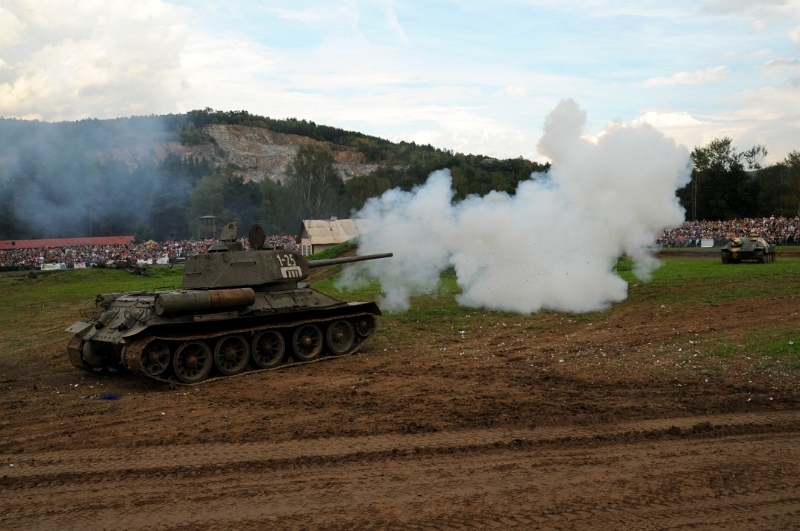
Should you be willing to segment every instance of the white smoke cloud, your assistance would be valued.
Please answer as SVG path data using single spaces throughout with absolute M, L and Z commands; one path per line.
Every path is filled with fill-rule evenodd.
M 441 271 L 453 265 L 462 292 L 457 301 L 467 306 L 526 313 L 547 309 L 580 312 L 602 309 L 627 297 L 627 284 L 612 271 L 618 257 L 625 252 L 636 260 L 636 273 L 645 279 L 657 265 L 650 248 L 660 230 L 681 224 L 684 213 L 675 196 L 675 190 L 688 182 L 690 173 L 689 151 L 646 124 L 635 127 L 612 123 L 595 141 L 584 138 L 586 115 L 573 100 L 562 101 L 546 119 L 544 134 L 538 145 L 539 152 L 553 162 L 546 179 L 521 182 L 515 195 L 493 192 L 484 197 L 471 196 L 453 205 L 449 170 L 435 171 L 425 184 L 409 192 L 395 189 L 368 201 L 357 217 L 373 219 L 376 231 L 361 237 L 359 253 L 394 252 L 394 258 L 367 262 L 360 268 L 349 268 L 342 283 L 354 286 L 364 270 L 380 281 L 385 293 L 384 308 L 394 311 L 408 310 L 411 295 L 436 292 Z

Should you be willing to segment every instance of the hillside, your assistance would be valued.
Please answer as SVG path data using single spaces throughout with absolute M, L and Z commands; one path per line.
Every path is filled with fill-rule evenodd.
M 205 125 L 200 131 L 209 139 L 195 144 L 177 141 L 164 142 L 156 145 L 154 153 L 162 162 L 169 152 L 184 159 L 189 158 L 208 161 L 213 168 L 223 165 L 230 165 L 236 168 L 236 173 L 241 175 L 247 183 L 250 179 L 258 183 L 267 177 L 275 182 L 285 181 L 287 166 L 294 156 L 301 144 L 313 143 L 325 147 L 332 155 L 336 161 L 335 166 L 341 178 L 346 181 L 355 176 L 369 174 L 378 169 L 378 163 L 367 163 L 365 154 L 351 148 L 294 134 L 285 134 L 258 127 L 220 124 Z
M 498 160 L 480 155 L 464 155 L 426 145 L 403 142 L 395 143 L 381 138 L 295 119 L 277 120 L 240 111 L 223 112 L 206 109 L 183 114 L 53 123 L 0 118 L 0 227 L 0 238 L 78 237 L 136 233 L 142 237 L 159 239 L 182 238 L 196 235 L 197 217 L 208 214 L 238 221 L 244 226 L 258 221 L 274 233 L 293 233 L 300 218 L 349 215 L 368 199 L 396 186 L 407 190 L 423 182 L 433 170 L 451 168 L 456 199 L 497 190 L 513 193 L 520 181 L 530 179 L 533 172 L 544 172 L 548 167 L 523 159 Z M 287 170 L 299 148 L 320 147 L 338 177 L 325 199 L 313 212 L 299 203 Z

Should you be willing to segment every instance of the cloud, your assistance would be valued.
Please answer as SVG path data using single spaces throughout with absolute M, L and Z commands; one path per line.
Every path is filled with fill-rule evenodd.
M 718 66 L 709 68 L 705 70 L 696 70 L 693 72 L 678 72 L 669 77 L 653 77 L 646 80 L 640 85 L 644 87 L 669 86 L 682 86 L 703 85 L 717 82 L 727 78 L 730 74 L 729 69 L 725 66 Z
M 756 34 L 768 31 L 773 28 L 778 27 L 786 21 L 800 17 L 800 0 L 707 0 L 699 13 L 712 16 L 736 16 L 751 20 L 749 22 L 750 32 Z
M 798 27 L 793 28 L 788 31 L 788 37 L 799 50 L 800 48 L 800 26 L 796 26 Z
M 0 47 L 17 43 L 20 39 L 24 25 L 15 14 L 7 9 L 0 7 Z
M 408 44 L 409 42 L 405 32 L 398 20 L 396 12 L 391 4 L 387 8 L 386 17 L 386 21 L 388 28 L 392 30 L 404 44 Z
M 721 59 L 736 60 L 745 60 L 760 57 L 772 53 L 772 49 L 762 49 L 753 52 L 747 53 L 743 53 L 735 51 L 730 51 L 725 53 L 720 56 Z
M 758 144 L 765 144 L 770 151 L 766 161 L 773 164 L 784 158 L 787 153 L 798 149 L 797 140 L 800 136 L 800 75 L 788 83 L 782 83 L 778 86 L 762 86 L 725 95 L 723 110 L 698 116 L 682 110 L 649 110 L 631 122 L 635 126 L 647 123 L 680 143 L 690 147 L 706 145 L 713 139 L 727 136 L 732 138 L 737 148 L 744 150 Z M 800 68 L 792 58 L 776 60 L 773 64 L 774 68 Z
M 714 15 L 744 14 L 770 17 L 785 16 L 800 13 L 800 3 L 796 0 L 706 0 L 701 12 Z
M 345 23 L 354 28 L 358 25 L 360 17 L 359 11 L 351 1 L 337 7 L 328 7 L 308 8 L 301 10 L 297 10 L 281 8 L 263 8 L 265 12 L 273 13 L 281 19 L 297 21 L 310 26 L 315 26 Z
M 183 22 L 191 11 L 187 9 L 156 0 L 141 2 L 133 0 L 117 0 L 110 6 L 103 3 L 49 2 L 10 2 L 6 7 L 26 29 L 18 38 L 17 46 L 0 46 L 0 54 L 15 74 L 0 85 L 0 115 L 11 116 L 39 115 L 51 120 L 128 115 L 171 110 L 169 103 L 178 93 L 180 81 L 180 52 L 188 32 Z
M 268 8 L 266 10 L 275 14 L 281 19 L 296 20 L 306 24 L 309 24 L 330 19 L 332 10 L 307 8 L 301 11 L 282 8 Z
M 630 124 L 635 127 L 647 124 L 659 129 L 702 125 L 706 123 L 696 119 L 686 112 L 662 112 L 650 111 L 635 119 Z
M 523 86 L 514 85 L 510 85 L 505 87 L 502 91 L 502 93 L 509 96 L 518 98 L 528 96 L 528 89 Z
M 795 72 L 800 71 L 800 58 L 796 58 L 777 58 L 765 62 L 762 68 L 762 72 L 766 75 L 779 75 L 787 72 Z

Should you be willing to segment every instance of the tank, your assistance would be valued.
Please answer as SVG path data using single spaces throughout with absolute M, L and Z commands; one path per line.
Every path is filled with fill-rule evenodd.
M 126 369 L 138 376 L 193 385 L 210 378 L 235 376 L 246 371 L 273 369 L 289 362 L 312 362 L 324 357 L 342 356 L 355 352 L 373 335 L 376 327 L 375 316 L 382 314 L 374 302 L 342 302 L 305 284 L 312 268 L 391 257 L 392 253 L 311 261 L 295 251 L 264 247 L 264 230 L 256 224 L 250 232 L 251 251 L 237 241 L 236 222 L 228 222 L 220 236 L 220 242 L 211 246 L 206 253 L 191 255 L 186 258 L 181 290 L 98 294 L 85 320 L 74 324 L 66 330 L 74 334 L 66 349 L 73 366 L 90 371 L 105 371 L 110 368 Z
M 774 262 L 775 258 L 775 247 L 771 245 L 764 239 L 754 233 L 747 237 L 739 237 L 731 239 L 721 250 L 722 256 L 722 262 L 726 264 L 733 263 L 739 263 L 743 261 L 752 261 L 760 263 L 767 263 Z

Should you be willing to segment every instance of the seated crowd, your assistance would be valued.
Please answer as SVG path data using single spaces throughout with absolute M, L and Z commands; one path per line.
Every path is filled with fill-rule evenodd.
M 800 217 L 772 217 L 766 218 L 740 219 L 725 221 L 687 221 L 677 228 L 665 230 L 657 240 L 657 245 L 664 247 L 701 247 L 701 240 L 713 240 L 715 246 L 724 245 L 728 240 L 736 237 L 747 236 L 754 232 L 772 244 L 777 245 L 800 245 Z
M 188 255 L 204 251 L 217 240 L 177 240 L 158 243 L 153 242 L 112 245 L 103 245 L 35 248 L 7 250 L 0 250 L 0 271 L 41 269 L 43 264 L 65 264 L 66 268 L 84 267 L 111 262 L 158 263 L 166 263 L 171 259 L 184 258 Z M 266 245 L 283 245 L 286 249 L 299 250 L 292 236 L 269 236 L 266 241 Z M 239 240 L 248 245 L 246 239 Z

